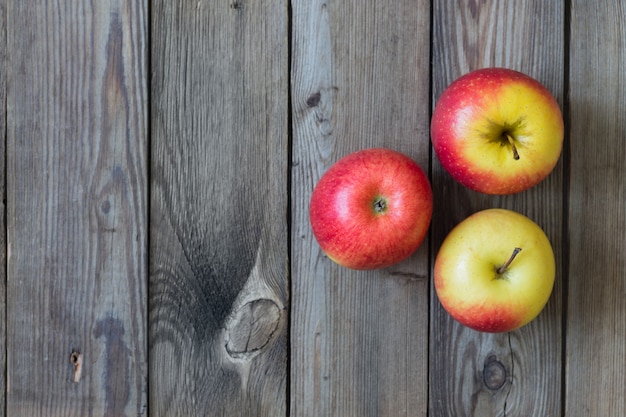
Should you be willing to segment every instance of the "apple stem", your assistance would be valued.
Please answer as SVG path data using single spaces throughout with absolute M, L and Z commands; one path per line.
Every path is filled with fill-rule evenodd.
M 509 266 L 517 255 L 522 249 L 518 247 L 516 247 L 513 251 L 512 255 L 510 257 L 506 262 L 506 263 L 499 267 L 496 272 L 500 275 L 504 273 Z
M 506 137 L 512 148 L 513 154 L 513 156 L 515 160 L 519 160 L 520 158 L 519 154 L 515 145 L 514 140 L 508 133 L 505 133 Z

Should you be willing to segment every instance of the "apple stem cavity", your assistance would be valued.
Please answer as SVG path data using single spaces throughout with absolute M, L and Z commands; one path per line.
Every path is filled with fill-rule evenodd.
M 519 154 L 515 145 L 513 137 L 510 134 L 506 133 L 505 134 L 505 135 L 508 141 L 512 148 L 513 153 L 513 157 L 515 160 L 519 160 L 520 158 Z
M 508 260 L 501 266 L 495 271 L 500 275 L 504 274 L 504 273 L 513 261 L 518 254 L 522 249 L 518 247 L 517 247 L 513 250 L 512 254 Z

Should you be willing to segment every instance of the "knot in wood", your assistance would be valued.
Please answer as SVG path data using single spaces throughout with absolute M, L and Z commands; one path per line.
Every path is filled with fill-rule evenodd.
M 493 391 L 497 391 L 505 384 L 506 380 L 506 369 L 504 365 L 498 360 L 494 357 L 489 357 L 484 367 L 483 372 L 483 381 L 487 388 Z
M 230 357 L 240 359 L 249 359 L 268 345 L 272 340 L 279 325 L 281 314 L 281 310 L 277 304 L 273 301 L 268 299 L 258 299 L 247 302 L 234 312 L 227 324 L 226 329 L 226 343 L 225 348 Z
M 111 204 L 109 200 L 104 200 L 101 204 L 100 206 L 102 213 L 107 214 L 109 213 L 111 208 Z
M 306 101 L 307 106 L 310 107 L 317 107 L 319 104 L 321 100 L 321 93 L 319 92 L 317 92 L 308 97 L 308 99 Z

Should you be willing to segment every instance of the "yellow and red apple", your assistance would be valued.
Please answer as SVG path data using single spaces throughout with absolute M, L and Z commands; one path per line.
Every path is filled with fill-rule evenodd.
M 430 224 L 433 203 L 432 192 L 429 180 L 418 164 L 405 154 L 390 149 L 372 148 L 358 151 L 341 158 L 322 176 L 313 191 L 310 202 L 310 221 L 314 235 L 322 249 L 331 260 L 345 267 L 355 269 L 376 269 L 391 266 L 409 257 L 420 245 L 424 239 Z
M 488 194 L 511 194 L 520 192 L 532 187 L 546 178 L 556 165 L 561 153 L 564 134 L 563 118 L 558 103 L 548 89 L 536 80 L 520 72 L 504 68 L 484 68 L 468 73 L 450 84 L 437 101 L 431 120 L 431 138 L 434 150 L 443 167 L 461 184 L 473 190 Z
M 503 209 L 488 209 L 473 214 L 460 223 L 448 234 L 437 253 L 434 269 L 434 284 L 437 295 L 444 309 L 457 321 L 475 330 L 487 332 L 502 332 L 514 330 L 527 324 L 539 315 L 551 295 L 555 278 L 555 258 L 549 239 L 541 228 L 529 218 L 514 211 Z

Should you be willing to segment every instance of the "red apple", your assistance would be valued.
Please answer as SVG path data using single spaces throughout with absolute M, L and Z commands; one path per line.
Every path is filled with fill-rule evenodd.
M 339 160 L 321 177 L 312 194 L 310 202 L 310 221 L 313 232 L 320 246 L 329 258 L 340 265 L 354 269 L 374 269 L 388 267 L 409 257 L 421 245 L 429 226 L 432 213 L 432 192 L 429 180 L 417 163 L 402 153 L 388 149 L 373 148 L 359 151 L 346 156 Z
M 443 167 L 461 184 L 476 191 L 489 194 L 511 194 L 523 191 L 539 183 L 553 170 L 561 154 L 564 132 L 563 118 L 558 103 L 549 91 L 535 79 L 516 71 L 503 68 L 486 68 L 471 72 L 454 81 L 443 93 L 437 102 L 431 121 L 431 137 L 434 150 Z

